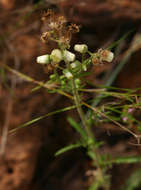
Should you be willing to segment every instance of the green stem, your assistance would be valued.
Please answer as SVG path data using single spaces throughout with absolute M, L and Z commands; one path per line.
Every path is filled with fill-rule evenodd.
M 81 120 L 84 128 L 85 128 L 85 130 L 87 133 L 88 137 L 94 138 L 94 137 L 87 122 L 83 111 L 81 107 L 81 103 L 79 93 L 78 95 L 78 91 L 76 87 L 74 79 L 72 79 L 72 90 L 74 97 L 74 101 L 77 107 L 77 110 L 79 114 Z
M 72 78 L 72 90 L 74 98 L 74 101 L 76 105 L 77 109 L 78 112 L 84 128 L 88 136 L 87 147 L 88 145 L 88 153 L 90 153 L 89 155 L 94 161 L 95 166 L 97 167 L 98 173 L 98 180 L 102 182 L 100 183 L 105 183 L 104 177 L 104 173 L 101 168 L 99 161 L 100 160 L 100 156 L 97 150 L 97 148 L 94 143 L 95 143 L 95 138 L 93 132 L 92 132 L 88 123 L 85 116 L 83 111 L 81 107 L 81 102 L 79 94 L 77 89 L 76 86 L 74 78 Z M 89 143 L 89 138 L 91 142 L 92 139 L 92 143 Z M 92 154 L 94 156 L 91 156 L 91 152 Z M 105 186 L 106 188 L 106 185 Z

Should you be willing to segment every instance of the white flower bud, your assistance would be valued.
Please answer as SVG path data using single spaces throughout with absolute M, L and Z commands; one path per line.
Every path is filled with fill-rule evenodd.
M 77 44 L 74 46 L 74 50 L 81 53 L 86 53 L 88 50 L 88 46 L 85 44 Z
M 71 53 L 70 51 L 64 50 L 63 54 L 64 58 L 64 61 L 69 62 L 73 62 L 75 59 L 75 54 Z
M 50 63 L 50 57 L 47 53 L 46 55 L 38 56 L 36 60 L 38 62 L 36 63 L 42 64 L 46 64 Z
M 74 77 L 73 76 L 71 72 L 66 72 L 65 74 L 66 78 L 70 79 Z
M 102 50 L 101 53 L 101 60 L 104 61 L 108 62 L 112 62 L 112 61 L 114 57 L 114 53 L 108 50 Z
M 54 49 L 51 53 L 50 58 L 51 58 L 53 62 L 58 63 L 63 59 L 62 55 L 61 50 L 57 49 Z

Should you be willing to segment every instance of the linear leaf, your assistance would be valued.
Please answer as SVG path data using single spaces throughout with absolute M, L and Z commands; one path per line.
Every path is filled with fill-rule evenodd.
M 82 146 L 80 143 L 75 143 L 77 144 L 71 144 L 60 149 L 55 153 L 55 156 L 57 156 L 68 151 L 79 147 Z
M 53 116 L 52 115 L 67 111 L 73 109 L 77 108 L 75 107 L 77 106 L 68 106 L 70 107 L 66 107 L 52 112 L 48 113 L 44 115 L 31 120 L 13 129 L 9 131 L 9 134 L 13 133 L 20 129 L 30 125 L 36 122 L 49 116 Z
M 126 164 L 130 164 L 134 163 L 141 162 L 141 156 L 133 156 L 129 157 L 118 157 L 111 160 L 107 162 L 108 163 L 122 164 L 125 163 Z M 106 164 L 106 162 L 104 163 Z
M 87 135 L 85 131 L 83 129 L 80 124 L 76 122 L 73 118 L 69 117 L 67 119 L 70 124 L 77 132 L 81 134 L 81 136 L 85 139 L 87 139 Z

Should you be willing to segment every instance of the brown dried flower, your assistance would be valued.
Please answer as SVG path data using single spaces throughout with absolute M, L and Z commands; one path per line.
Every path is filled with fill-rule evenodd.
M 70 43 L 71 37 L 73 33 L 79 32 L 79 26 L 75 25 L 77 24 L 72 24 L 68 26 L 67 27 L 67 22 L 66 18 L 62 15 L 59 16 L 53 12 L 53 11 L 49 9 L 48 12 L 44 13 L 42 20 L 44 21 L 46 28 L 46 32 L 43 33 L 41 37 L 41 40 L 45 43 L 47 43 L 49 40 L 54 41 L 62 45 L 62 47 L 67 48 L 68 48 Z
M 52 17 L 53 19 L 54 15 L 54 12 L 50 9 L 48 9 L 48 11 L 43 13 L 43 15 L 41 19 L 42 21 L 46 21 Z
M 100 63 L 99 59 L 96 57 L 95 56 L 92 60 L 92 63 L 95 65 L 99 65 Z
M 55 68 L 56 69 L 58 65 L 59 64 L 52 62 L 51 63 L 44 66 L 44 71 L 48 74 L 53 72 Z
M 49 32 L 44 32 L 43 34 L 42 32 L 41 39 L 43 43 L 47 43 L 49 40 L 51 36 L 51 33 Z
M 75 24 L 71 24 L 68 28 L 71 33 L 76 33 L 80 31 L 80 26 L 79 26 Z

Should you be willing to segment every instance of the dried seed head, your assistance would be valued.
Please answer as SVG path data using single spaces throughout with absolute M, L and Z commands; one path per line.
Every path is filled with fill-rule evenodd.
M 45 65 L 44 70 L 45 72 L 49 74 L 50 73 L 51 73 L 57 68 L 58 64 L 53 62 L 52 62 L 49 64 Z
M 59 16 L 58 19 L 58 23 L 60 26 L 60 27 L 66 23 L 67 21 L 65 17 L 63 16 Z
M 70 40 L 70 38 L 66 36 L 62 36 L 59 41 L 60 42 L 65 44 L 69 44 Z
M 95 65 L 99 65 L 100 63 L 99 59 L 97 57 L 93 57 L 95 58 L 92 58 L 92 63 Z
M 77 24 L 72 24 L 68 26 L 67 25 L 67 21 L 65 17 L 61 15 L 56 14 L 51 10 L 47 10 L 49 11 L 43 14 L 42 20 L 43 20 L 45 24 L 44 25 L 46 29 L 46 32 L 43 33 L 41 37 L 42 41 L 46 43 L 46 42 L 50 41 L 48 40 L 54 41 L 61 44 L 64 48 L 64 49 L 69 48 L 70 41 L 73 33 L 79 32 L 79 26 L 75 25 Z
M 49 17 L 54 17 L 54 12 L 50 9 L 49 8 L 47 12 L 44 12 L 44 13 L 41 19 L 42 21 L 46 21 L 47 20 L 51 18 Z
M 76 33 L 80 31 L 80 26 L 79 26 L 75 24 L 71 24 L 68 28 L 71 33 Z
M 51 33 L 49 32 L 44 32 L 41 37 L 41 39 L 43 43 L 47 43 L 49 40 L 51 36 Z

